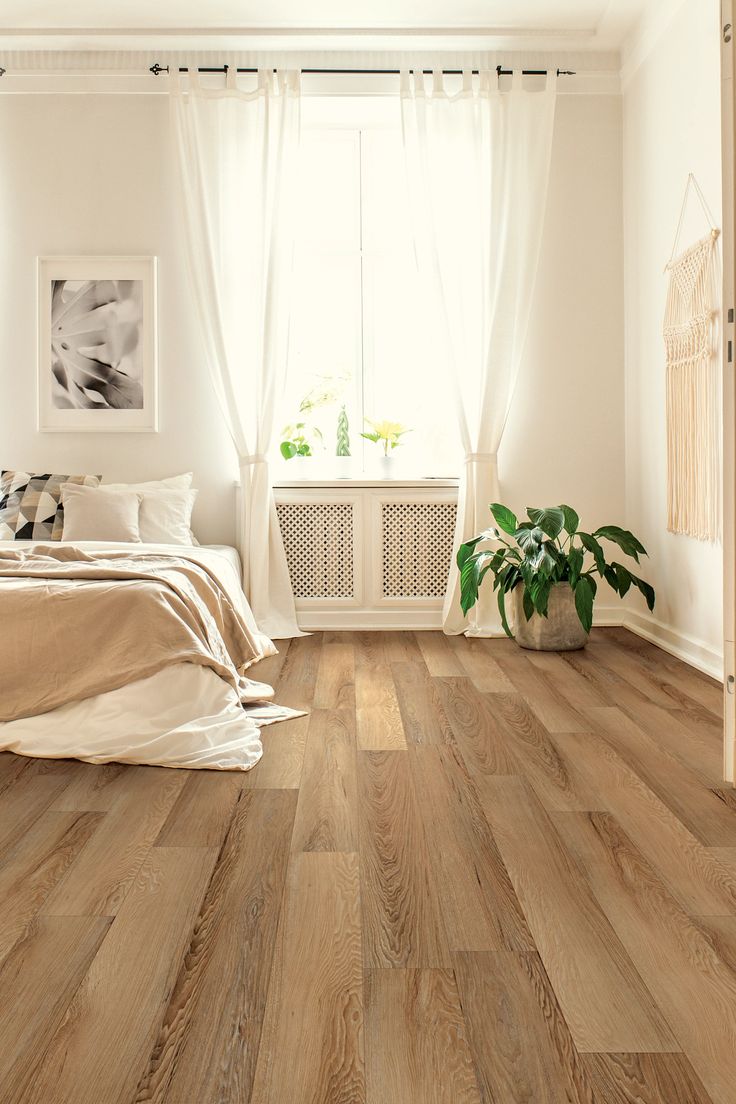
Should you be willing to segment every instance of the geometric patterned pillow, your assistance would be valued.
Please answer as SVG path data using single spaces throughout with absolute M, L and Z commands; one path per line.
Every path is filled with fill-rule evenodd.
M 63 531 L 63 507 L 60 501 L 62 484 L 68 482 L 89 486 L 99 486 L 101 476 L 80 475 L 38 474 L 8 470 L 0 472 L 0 540 L 24 540 L 61 541 Z

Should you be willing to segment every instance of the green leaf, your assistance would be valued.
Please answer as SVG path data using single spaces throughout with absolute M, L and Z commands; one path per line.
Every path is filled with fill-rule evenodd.
M 539 615 L 547 617 L 548 613 L 548 604 L 552 583 L 551 579 L 538 578 L 533 581 L 530 594 L 534 608 Z
M 564 517 L 564 529 L 572 538 L 577 532 L 579 521 L 579 516 L 576 511 L 563 503 L 560 507 Z
M 527 512 L 530 519 L 533 523 L 543 530 L 546 535 L 553 539 L 558 537 L 565 523 L 565 516 L 561 507 L 552 507 L 548 508 L 527 508 Z
M 632 533 L 617 526 L 603 526 L 593 533 L 593 537 L 601 537 L 615 543 L 627 554 L 639 562 L 639 554 L 647 555 L 645 548 Z
M 490 509 L 496 523 L 503 531 L 510 535 L 515 535 L 518 525 L 516 517 L 512 511 L 507 507 L 501 504 L 494 503 L 490 505 Z
M 534 606 L 529 589 L 525 585 L 523 596 L 523 609 L 526 620 L 529 621 L 534 613 Z
M 508 624 L 505 606 L 505 592 L 501 587 L 498 592 L 498 606 L 500 614 L 502 626 L 506 634 L 509 638 L 514 639 L 513 635 Z
M 605 564 L 605 557 L 603 549 L 598 541 L 591 535 L 580 531 L 577 535 L 586 550 L 593 554 L 598 571 L 602 575 L 604 574 Z
M 632 575 L 627 568 L 620 564 L 614 562 L 613 566 L 618 582 L 618 592 L 621 597 L 625 597 L 631 586 L 633 581 Z
M 603 576 L 609 584 L 613 590 L 617 593 L 619 592 L 619 581 L 614 565 L 606 565 L 604 569 Z
M 297 447 L 292 441 L 283 441 L 280 445 L 280 451 L 284 459 L 288 460 L 297 455 Z
M 569 579 L 571 587 L 575 589 L 579 577 L 582 570 L 584 559 L 584 553 L 582 548 L 576 546 L 570 548 L 567 558 L 569 569 Z
M 591 585 L 591 581 L 587 575 L 584 575 L 579 578 L 575 591 L 575 604 L 577 613 L 582 626 L 587 633 L 591 632 L 594 597 L 594 591 Z
M 479 536 L 460 545 L 457 553 L 456 562 L 459 569 L 461 569 L 467 560 L 473 553 L 477 544 L 481 541 L 482 537 Z
M 524 551 L 527 556 L 534 556 L 545 538 L 545 534 L 543 530 L 537 526 L 529 527 L 524 525 L 519 527 L 514 535 L 517 542 Z
M 655 604 L 655 593 L 654 588 L 643 580 L 631 574 L 631 578 L 632 584 L 636 586 L 644 597 L 646 601 L 649 611 L 653 611 Z

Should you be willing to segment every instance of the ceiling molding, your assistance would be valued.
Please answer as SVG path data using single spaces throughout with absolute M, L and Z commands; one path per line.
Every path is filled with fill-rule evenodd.
M 658 0 L 658 2 L 642 9 L 641 17 L 630 36 L 622 43 L 621 82 L 624 91 L 638 70 L 655 48 L 688 0 Z

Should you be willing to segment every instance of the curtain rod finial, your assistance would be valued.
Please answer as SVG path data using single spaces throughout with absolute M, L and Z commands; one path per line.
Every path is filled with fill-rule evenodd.
M 162 66 L 156 61 L 149 69 L 149 71 L 152 75 L 157 76 L 164 72 L 169 73 L 169 66 Z

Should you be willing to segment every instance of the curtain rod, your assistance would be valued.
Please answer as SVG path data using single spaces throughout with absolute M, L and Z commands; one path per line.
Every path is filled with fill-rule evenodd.
M 401 69 L 366 69 L 344 68 L 301 68 L 301 74 L 330 75 L 336 74 L 349 75 L 401 75 Z M 230 66 L 225 65 L 214 67 L 197 67 L 197 72 L 206 74 L 225 73 L 229 72 Z M 157 62 L 149 68 L 149 72 L 155 76 L 170 72 L 170 66 L 162 66 Z M 547 75 L 549 70 L 543 69 L 522 69 L 522 75 Z M 496 71 L 498 76 L 513 75 L 514 69 L 504 69 L 498 64 Z M 442 69 L 442 75 L 462 75 L 464 70 L 458 69 Z M 236 68 L 236 73 L 258 73 L 258 68 Z M 576 71 L 556 69 L 557 75 L 576 75 Z M 179 66 L 179 73 L 189 72 L 189 66 Z M 420 71 L 426 75 L 430 75 L 435 71 L 430 69 L 424 69 Z M 472 73 L 476 76 L 480 71 L 473 68 Z M 413 73 L 415 69 L 408 69 Z

